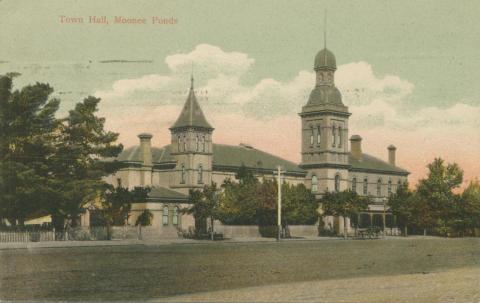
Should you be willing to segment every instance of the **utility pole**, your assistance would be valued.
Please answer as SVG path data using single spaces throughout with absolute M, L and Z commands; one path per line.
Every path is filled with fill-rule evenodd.
M 277 178 L 278 194 L 277 213 L 277 222 L 278 230 L 277 237 L 277 241 L 280 241 L 282 228 L 281 223 L 281 178 L 281 168 L 279 165 L 277 168 Z

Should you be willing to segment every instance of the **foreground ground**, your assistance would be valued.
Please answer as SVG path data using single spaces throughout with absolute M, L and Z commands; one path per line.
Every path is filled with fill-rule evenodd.
M 132 301 L 154 300 L 183 301 L 293 301 L 316 302 L 389 302 L 394 301 L 439 302 L 474 302 L 479 301 L 480 239 L 415 239 L 352 241 L 335 240 L 302 242 L 298 241 L 275 243 L 234 243 L 151 245 L 0 250 L 0 300 L 93 301 L 97 300 Z

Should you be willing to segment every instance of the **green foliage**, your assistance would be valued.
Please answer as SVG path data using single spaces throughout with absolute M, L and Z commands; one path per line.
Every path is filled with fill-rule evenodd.
M 108 226 L 124 225 L 128 217 L 129 211 L 130 213 L 132 203 L 137 202 L 145 202 L 151 188 L 146 188 L 136 187 L 132 190 L 121 187 L 114 187 L 111 185 L 105 185 L 106 189 L 102 200 L 100 210 Z
M 246 225 L 277 226 L 277 200 L 278 190 L 276 180 L 265 179 L 260 182 L 248 169 L 242 166 L 236 175 L 238 182 L 233 182 L 227 179 L 222 186 L 223 191 L 221 196 L 218 215 L 222 223 L 232 225 Z M 283 182 L 282 187 L 282 221 L 284 225 L 293 224 L 314 224 L 318 218 L 318 202 L 315 197 L 303 184 L 297 185 L 291 185 Z
M 137 225 L 144 226 L 150 226 L 153 218 L 153 214 L 147 209 L 145 209 L 137 219 L 135 223 L 135 226 L 139 226 Z
M 55 146 L 59 121 L 54 117 L 59 105 L 59 100 L 48 98 L 54 90 L 47 84 L 41 84 L 29 85 L 19 90 L 12 91 L 14 73 L 6 76 L 0 76 L 0 208 L 1 216 L 8 219 L 12 225 L 18 224 L 22 226 L 26 217 L 30 214 L 41 210 L 42 206 L 50 192 L 48 185 L 50 159 L 54 156 Z
M 94 199 L 106 189 L 102 178 L 114 172 L 120 167 L 118 163 L 106 163 L 100 158 L 117 156 L 123 147 L 115 144 L 118 134 L 104 130 L 105 119 L 95 116 L 100 98 L 89 97 L 76 105 L 66 118 L 60 120 L 55 117 L 60 101 L 49 97 L 54 90 L 47 84 L 38 83 L 26 86 L 19 90 L 12 91 L 12 79 L 15 74 L 0 77 L 0 216 L 9 219 L 10 223 L 22 225 L 25 219 L 29 214 L 46 211 L 52 215 L 54 226 L 60 230 L 64 227 L 65 220 L 70 220 L 73 226 L 84 211 L 86 204 Z
M 190 214 L 192 214 L 195 220 L 195 232 L 198 237 L 207 233 L 207 229 L 206 220 L 209 219 L 212 221 L 218 218 L 217 212 L 218 194 L 218 189 L 216 183 L 212 183 L 211 185 L 205 185 L 202 191 L 198 190 L 190 190 L 189 195 L 189 200 L 192 206 L 181 211 Z
M 370 198 L 365 196 L 361 196 L 356 193 L 349 190 L 338 192 L 326 192 L 323 197 L 321 201 L 322 207 L 324 213 L 322 214 L 329 216 L 335 216 L 350 217 L 358 214 L 363 211 L 367 210 L 368 206 L 370 202 Z

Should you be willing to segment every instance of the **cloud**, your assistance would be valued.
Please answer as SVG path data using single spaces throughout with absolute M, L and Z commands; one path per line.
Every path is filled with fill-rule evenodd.
M 154 133 L 154 145 L 168 144 L 170 140 L 169 128 L 178 116 L 187 95 L 192 62 L 195 70 L 197 96 L 208 119 L 215 128 L 214 139 L 217 143 L 237 144 L 243 142 L 294 161 L 300 162 L 300 118 L 296 115 L 307 101 L 315 79 L 314 72 L 301 70 L 291 80 L 281 81 L 271 78 L 266 78 L 252 84 L 243 84 L 242 77 L 254 70 L 255 60 L 246 54 L 238 52 L 227 52 L 216 46 L 200 44 L 192 52 L 171 55 L 164 60 L 168 68 L 167 73 L 147 75 L 133 79 L 125 79 L 114 82 L 109 90 L 99 91 L 95 94 L 103 99 L 100 113 L 107 117 L 107 126 L 121 133 L 120 140 L 128 145 L 137 144 L 136 134 L 146 131 Z M 339 66 L 335 76 L 335 80 L 352 115 L 349 122 L 349 135 L 360 134 L 363 138 L 364 150 L 383 159 L 387 158 L 386 145 L 395 144 L 398 148 L 398 163 L 412 172 L 413 182 L 425 174 L 425 165 L 439 156 L 451 161 L 456 161 L 465 168 L 467 180 L 479 175 L 480 169 L 477 159 L 480 148 L 480 136 L 477 130 L 480 126 L 480 106 L 468 105 L 460 102 L 448 108 L 433 107 L 411 108 L 410 101 L 415 99 L 414 84 L 395 75 L 377 76 L 371 64 L 361 61 Z

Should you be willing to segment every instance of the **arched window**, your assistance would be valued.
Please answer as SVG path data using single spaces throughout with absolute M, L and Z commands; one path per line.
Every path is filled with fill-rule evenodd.
M 377 197 L 380 197 L 382 193 L 381 191 L 382 181 L 381 179 L 378 179 L 377 184 Z
M 198 168 L 198 183 L 201 184 L 203 183 L 203 168 L 201 163 Z
M 185 183 L 186 181 L 186 171 L 185 166 L 186 165 L 182 164 L 181 169 L 181 183 Z
M 173 214 L 172 221 L 173 225 L 178 225 L 178 212 L 179 214 L 178 208 L 176 205 L 173 209 Z
M 336 174 L 338 175 L 335 175 L 335 182 L 334 187 L 336 192 L 339 192 L 340 190 L 340 175 Z
M 368 195 L 368 179 L 366 178 L 364 178 L 363 187 L 363 193 L 364 195 Z
M 314 143 L 314 129 L 312 126 L 310 130 L 311 131 L 310 138 L 310 145 L 313 145 Z
M 196 151 L 199 151 L 199 139 L 198 134 L 195 138 L 195 141 Z
M 201 142 L 202 148 L 202 152 L 206 152 L 206 143 L 205 136 L 202 136 Z
M 317 192 L 318 190 L 318 179 L 314 174 L 311 179 L 312 184 L 311 188 L 312 192 Z
M 187 140 L 185 134 L 183 137 L 183 147 L 184 151 L 187 151 Z
M 343 139 L 342 129 L 340 125 L 338 128 L 338 147 L 342 147 L 342 143 Z
M 335 125 L 333 126 L 332 127 L 332 146 L 335 147 L 336 145 L 336 129 Z
M 388 195 L 389 197 L 392 193 L 392 182 L 390 179 L 388 182 L 388 188 L 387 186 L 388 193 Z
M 319 126 L 317 126 L 317 144 L 320 144 L 321 140 L 321 127 Z
M 178 151 L 181 151 L 182 143 L 182 141 L 181 136 L 178 136 Z
M 356 193 L 357 189 L 357 179 L 355 176 L 352 180 L 352 192 Z
M 164 206 L 163 208 L 162 215 L 162 221 L 163 225 L 168 225 L 169 223 L 169 213 L 168 213 L 169 211 L 168 206 Z

